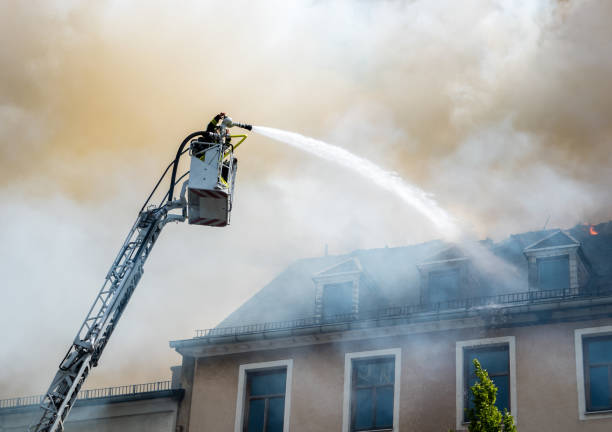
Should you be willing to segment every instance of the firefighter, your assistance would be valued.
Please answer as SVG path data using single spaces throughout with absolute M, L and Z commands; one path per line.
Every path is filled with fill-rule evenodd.
M 219 122 L 223 120 L 226 116 L 226 114 L 222 112 L 218 114 L 208 123 L 206 130 L 206 132 L 211 133 L 219 133 L 220 129 L 220 124 Z
M 211 143 L 222 143 L 229 146 L 231 139 L 230 134 L 228 128 L 222 127 L 222 122 L 227 116 L 223 111 L 211 119 L 207 126 L 204 136 L 199 139 L 200 140 Z

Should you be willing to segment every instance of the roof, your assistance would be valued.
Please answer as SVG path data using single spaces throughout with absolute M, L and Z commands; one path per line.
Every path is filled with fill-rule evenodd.
M 525 252 L 548 247 L 578 245 L 582 258 L 591 270 L 591 283 L 595 286 L 607 284 L 612 280 L 612 221 L 592 226 L 597 235 L 591 235 L 591 225 L 578 225 L 568 230 L 553 229 L 514 234 L 499 242 L 488 240 L 476 243 L 451 244 L 438 240 L 404 247 L 357 250 L 348 254 L 301 259 L 293 263 L 219 324 L 217 328 L 248 325 L 269 322 L 287 321 L 312 317 L 315 312 L 316 278 L 336 273 L 361 271 L 363 276 L 378 292 L 383 303 L 376 305 L 381 308 L 419 303 L 420 280 L 419 266 L 431 262 L 468 256 L 480 266 L 478 285 L 482 291 L 482 295 L 495 295 L 526 290 L 527 281 L 527 266 Z M 474 254 L 473 244 L 481 245 L 488 255 Z M 506 268 L 503 272 L 492 267 L 500 264 Z M 487 272 L 487 267 L 491 267 L 491 271 Z
M 76 407 L 91 405 L 97 405 L 142 400 L 166 398 L 181 400 L 184 395 L 184 389 L 172 388 L 171 381 L 159 381 L 157 382 L 91 389 L 81 390 L 74 405 Z M 0 400 L 0 415 L 19 411 L 40 410 L 40 404 L 45 395 L 34 395 Z
M 356 259 L 363 270 L 363 276 L 379 289 L 384 296 L 392 301 L 401 301 L 406 297 L 418 295 L 418 269 L 406 263 L 418 262 L 441 247 L 442 242 L 436 241 L 407 247 L 358 250 L 348 254 L 301 259 L 293 263 L 225 319 L 217 327 L 223 327 L 259 323 L 265 321 L 282 321 L 310 317 L 314 312 L 315 285 L 313 278 L 328 274 L 333 270 L 338 272 L 353 271 L 356 265 L 352 259 Z

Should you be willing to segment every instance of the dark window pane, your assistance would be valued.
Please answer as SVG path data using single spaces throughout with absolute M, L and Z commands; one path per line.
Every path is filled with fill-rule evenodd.
M 283 432 L 283 427 L 284 413 L 285 397 L 279 398 L 270 398 L 269 403 L 268 420 L 266 432 Z
M 390 358 L 383 360 L 377 360 L 359 361 L 354 363 L 354 367 L 356 368 L 356 386 L 369 385 L 375 385 L 394 384 L 394 358 Z
M 345 282 L 347 283 L 329 284 L 325 285 L 323 289 L 323 314 L 326 316 L 352 313 L 353 309 L 353 282 Z
M 608 366 L 602 366 L 598 367 L 589 367 L 590 381 L 590 398 L 591 406 L 590 408 L 594 410 L 601 409 L 611 408 L 610 391 L 610 383 L 608 373 Z
M 372 389 L 360 389 L 355 391 L 355 429 L 361 429 L 370 428 L 373 424 L 373 408 Z
M 259 396 L 275 394 L 285 394 L 286 375 L 286 371 L 276 371 L 269 373 L 257 373 L 249 374 L 250 388 L 250 396 Z
M 456 299 L 460 297 L 459 288 L 459 269 L 450 269 L 452 270 L 435 271 L 429 272 L 429 303 L 435 303 L 442 302 Z
M 367 362 L 356 362 L 354 366 L 356 369 L 356 386 L 367 385 L 374 385 L 375 383 L 374 368 L 372 364 Z
M 498 376 L 491 378 L 496 387 L 498 388 L 496 401 L 495 405 L 503 412 L 504 408 L 510 410 L 510 406 L 509 399 L 510 395 L 509 376 Z
M 248 420 L 247 429 L 248 432 L 264 432 L 264 421 L 265 399 L 256 399 L 249 402 Z
M 569 288 L 569 257 L 567 255 L 563 256 L 549 258 L 537 259 L 539 288 L 543 290 L 562 289 Z
M 465 399 L 465 405 L 467 409 L 474 408 L 473 397 L 471 392 L 471 388 L 477 381 L 473 360 L 477 358 L 483 369 L 485 369 L 494 383 L 498 388 L 496 406 L 503 411 L 503 408 L 510 410 L 509 361 L 509 350 L 508 345 L 500 345 L 481 348 L 466 349 L 464 352 L 464 367 L 465 385 L 464 389 Z
M 384 385 L 385 384 L 394 384 L 394 358 L 380 363 L 380 371 L 378 375 L 378 384 Z
M 612 338 L 605 340 L 588 340 L 588 356 L 590 364 L 597 363 L 612 363 Z
M 469 353 L 468 359 L 470 370 L 470 375 L 475 374 L 475 368 L 472 361 L 477 358 L 480 363 L 482 368 L 486 370 L 491 375 L 493 374 L 508 373 L 509 369 L 509 362 L 508 347 L 505 346 L 488 349 L 480 349 L 470 350 Z
M 393 398 L 394 394 L 393 387 L 382 387 L 376 389 L 376 427 L 391 427 L 393 423 Z

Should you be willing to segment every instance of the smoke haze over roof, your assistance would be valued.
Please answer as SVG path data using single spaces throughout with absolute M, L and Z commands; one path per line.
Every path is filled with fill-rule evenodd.
M 0 397 L 43 392 L 145 197 L 186 133 L 202 128 L 216 112 L 226 111 L 237 121 L 292 130 L 337 144 L 394 171 L 426 191 L 480 237 L 502 238 L 512 233 L 550 227 L 569 227 L 581 222 L 595 223 L 611 218 L 612 85 L 612 3 L 591 1 L 463 1 L 460 6 L 449 0 L 399 2 L 235 1 L 229 2 L 62 1 L 0 3 L 0 110 L 2 229 L 1 271 L 5 278 L 0 301 L 0 365 Z M 404 245 L 440 237 L 431 224 L 393 197 L 344 170 L 253 134 L 239 151 L 240 167 L 231 227 L 222 230 L 185 226 L 168 226 L 146 267 L 144 277 L 89 386 L 158 379 L 177 358 L 167 346 L 167 340 L 190 336 L 193 328 L 212 327 L 295 259 L 320 255 L 326 243 L 333 254 L 364 248 Z M 151 358 L 150 365 L 134 369 L 134 359 Z

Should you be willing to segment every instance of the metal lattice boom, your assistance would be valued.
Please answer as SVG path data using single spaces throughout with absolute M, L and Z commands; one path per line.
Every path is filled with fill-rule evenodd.
M 105 281 L 78 332 L 70 348 L 59 366 L 58 370 L 42 400 L 41 405 L 43 412 L 39 422 L 28 427 L 30 432 L 62 432 L 63 423 L 74 403 L 82 386 L 92 367 L 96 366 L 103 351 L 143 273 L 143 266 L 163 228 L 169 221 L 185 221 L 186 202 L 183 197 L 178 200 L 169 202 L 160 207 L 149 210 L 141 211 L 107 274 Z M 182 214 L 168 213 L 174 209 L 182 209 Z

